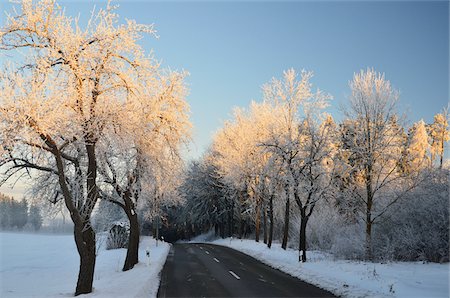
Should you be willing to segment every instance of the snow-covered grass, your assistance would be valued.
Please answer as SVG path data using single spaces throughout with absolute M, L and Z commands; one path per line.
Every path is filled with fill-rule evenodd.
M 79 259 L 72 235 L 9 233 L 0 232 L 0 297 L 69 297 L 74 295 L 78 271 Z M 155 297 L 159 286 L 159 274 L 165 262 L 169 249 L 168 243 L 159 242 L 157 248 L 155 241 L 149 237 L 142 237 L 140 245 L 139 257 L 140 261 L 132 270 L 125 272 L 121 271 L 126 254 L 126 249 L 106 250 L 99 248 L 94 278 L 94 292 L 80 297 Z M 150 248 L 150 266 L 147 266 L 146 248 Z
M 439 264 L 415 262 L 404 262 L 374 263 L 340 260 L 335 260 L 332 255 L 316 252 L 307 252 L 308 262 L 304 263 L 298 263 L 298 251 L 293 249 L 283 250 L 279 243 L 274 243 L 271 249 L 267 248 L 265 244 L 256 242 L 252 240 L 227 239 L 212 240 L 212 243 L 230 247 L 245 253 L 275 268 L 344 297 L 449 297 L 449 264 Z

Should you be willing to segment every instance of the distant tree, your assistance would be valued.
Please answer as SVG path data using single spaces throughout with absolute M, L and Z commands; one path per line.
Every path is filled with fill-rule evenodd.
M 0 227 L 3 229 L 10 229 L 12 226 L 12 205 L 13 199 L 5 195 L 1 194 L 0 195 Z
M 41 208 L 36 204 L 31 204 L 29 209 L 28 220 L 29 223 L 34 229 L 36 231 L 40 230 L 41 226 L 42 226 L 43 220 L 41 212 Z
M 224 226 L 224 215 L 227 215 L 228 207 L 224 191 L 225 187 L 219 177 L 217 176 L 215 167 L 211 163 L 206 156 L 199 161 L 192 161 L 187 168 L 184 181 L 181 187 L 185 201 L 183 207 L 183 211 L 181 214 L 180 221 L 185 224 L 188 229 L 187 233 L 196 231 L 190 231 L 193 225 L 200 232 L 205 232 L 214 227 L 218 227 L 222 233 Z
M 436 156 L 439 156 L 439 166 L 442 170 L 443 164 L 443 160 L 445 143 L 450 140 L 449 125 L 448 126 L 449 113 L 447 108 L 442 111 L 434 116 L 434 121 L 429 127 L 429 133 L 431 137 L 431 162 L 434 163 Z
M 407 148 L 407 152 L 409 167 L 411 167 L 415 170 L 422 168 L 430 164 L 430 162 L 428 154 L 430 150 L 430 146 L 428 142 L 428 135 L 426 130 L 426 126 L 423 120 L 421 120 L 414 124 L 410 131 L 408 143 Z
M 28 216 L 28 205 L 25 199 L 18 201 L 11 197 L 6 196 L 0 193 L 0 227 L 4 229 L 10 229 L 15 228 L 21 230 L 27 224 Z
M 15 203 L 17 212 L 14 214 L 16 227 L 20 230 L 22 230 L 25 225 L 27 224 L 28 218 L 28 204 L 25 198 L 24 198 L 19 202 Z

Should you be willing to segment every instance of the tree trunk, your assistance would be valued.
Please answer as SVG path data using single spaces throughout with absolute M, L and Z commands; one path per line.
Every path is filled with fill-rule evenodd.
M 260 203 L 257 199 L 256 209 L 256 213 L 255 228 L 255 241 L 258 242 L 259 242 L 260 232 L 260 223 L 261 213 L 260 215 L 261 208 Z
M 98 191 L 96 183 L 97 171 L 97 164 L 95 150 L 96 143 L 93 141 L 91 136 L 86 136 L 86 151 L 88 159 L 87 178 L 87 198 L 79 213 L 82 220 L 82 225 L 76 224 L 75 229 L 75 239 L 80 257 L 80 268 L 75 295 L 91 293 L 96 259 L 96 244 L 95 233 L 90 223 L 90 218 L 98 197 Z
M 282 243 L 282 247 L 285 251 L 287 247 L 288 236 L 289 230 L 289 223 L 290 205 L 290 200 L 289 193 L 287 193 L 285 209 L 284 226 L 283 236 Z
M 137 215 L 134 211 L 127 213 L 130 224 L 130 232 L 129 237 L 126 257 L 122 271 L 126 271 L 132 269 L 139 261 L 138 257 L 139 245 L 140 233 L 138 220 Z
M 243 238 L 244 228 L 244 223 L 242 213 L 243 200 L 242 193 L 240 193 L 239 196 L 239 239 L 241 239 Z
M 228 221 L 229 227 L 229 234 L 228 236 L 232 238 L 234 230 L 233 232 L 234 225 L 233 221 L 234 217 L 234 201 L 231 201 L 231 208 L 229 212 L 229 217 Z
M 371 175 L 369 174 L 366 181 L 367 200 L 366 209 L 366 231 L 365 256 L 366 260 L 371 261 L 372 261 L 373 258 L 372 253 L 372 239 L 371 235 L 372 229 L 372 224 L 371 211 L 373 204 L 373 196 L 371 179 Z
M 273 195 L 271 195 L 269 201 L 269 222 L 270 220 L 269 227 L 269 236 L 267 245 L 270 249 L 271 248 L 273 235 L 273 223 L 274 225 L 273 218 Z
M 75 296 L 82 294 L 87 294 L 92 292 L 93 279 L 96 259 L 96 254 L 95 233 L 90 225 L 86 225 L 89 226 L 83 230 L 83 227 L 76 226 L 74 234 L 77 248 L 80 258 L 80 264 Z
M 263 235 L 264 239 L 263 241 L 266 245 L 267 243 L 267 209 L 265 206 L 263 209 Z
M 53 150 L 58 171 L 59 184 L 63 194 L 65 205 L 70 212 L 70 216 L 74 224 L 74 237 L 78 253 L 80 257 L 80 262 L 79 271 L 75 295 L 86 294 L 91 293 L 96 259 L 96 245 L 95 234 L 90 223 L 90 216 L 97 199 L 97 190 L 95 181 L 96 175 L 95 146 L 92 144 L 86 145 L 89 160 L 88 165 L 88 175 L 87 184 L 89 191 L 87 195 L 86 203 L 82 206 L 81 210 L 74 205 L 74 200 L 66 182 L 64 166 L 60 152 L 49 136 L 43 138 L 48 143 Z
M 372 252 L 372 239 L 371 235 L 372 229 L 372 223 L 373 222 L 369 221 L 367 222 L 366 223 L 366 228 L 365 251 L 365 256 L 366 260 L 371 261 L 372 261 L 373 257 Z
M 301 211 L 301 216 L 299 244 L 299 262 L 306 262 L 306 229 L 308 218 L 305 213 L 305 209 Z

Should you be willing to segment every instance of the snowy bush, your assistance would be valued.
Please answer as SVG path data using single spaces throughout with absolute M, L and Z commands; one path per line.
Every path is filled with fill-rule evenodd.
M 352 259 L 363 259 L 365 254 L 365 241 L 364 228 L 362 224 L 353 224 L 344 226 L 337 230 L 332 244 L 331 251 L 337 258 Z
M 124 222 L 120 221 L 119 222 L 115 222 L 112 226 L 109 231 L 108 236 L 106 243 L 106 250 L 122 248 L 127 248 L 128 244 L 129 232 L 130 228 L 128 222 Z
M 376 258 L 380 259 L 412 261 L 448 262 L 449 258 L 449 193 L 447 181 L 448 173 L 444 171 L 434 174 L 433 178 L 428 180 L 408 196 L 399 208 L 393 209 L 388 215 L 386 219 L 375 227 L 374 240 L 374 251 Z
M 344 218 L 339 213 L 336 207 L 325 201 L 321 201 L 317 208 L 316 212 L 313 213 L 309 221 L 307 231 L 307 236 L 309 247 L 313 250 L 317 250 L 330 251 L 332 247 L 335 237 L 338 232 L 344 225 Z

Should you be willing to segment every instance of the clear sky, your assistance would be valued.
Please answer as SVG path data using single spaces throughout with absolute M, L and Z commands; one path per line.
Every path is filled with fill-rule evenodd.
M 238 1 L 229 2 L 209 1 L 118 1 L 120 6 L 117 11 L 121 18 L 135 19 L 141 23 L 154 23 L 160 37 L 155 39 L 147 35 L 141 42 L 147 50 L 154 49 L 156 57 L 162 60 L 163 65 L 179 70 L 184 69 L 190 73 L 188 80 L 190 91 L 188 99 L 191 109 L 191 119 L 194 125 L 193 138 L 195 143 L 188 157 L 199 157 L 210 142 L 213 134 L 231 114 L 233 106 L 247 106 L 251 100 L 261 100 L 261 86 L 273 77 L 281 77 L 283 70 L 293 67 L 297 70 L 306 69 L 314 72 L 313 85 L 333 95 L 334 99 L 329 110 L 335 118 L 340 119 L 339 104 L 345 103 L 350 92 L 348 84 L 355 72 L 371 67 L 386 74 L 386 78 L 401 92 L 400 104 L 411 122 L 423 119 L 430 123 L 434 114 L 441 110 L 449 100 L 449 1 L 400 2 L 285 1 L 280 2 Z M 105 1 L 61 1 L 68 14 L 74 15 L 81 14 L 81 20 L 86 19 L 94 3 L 99 7 L 104 5 Z
M 145 2 L 122 2 L 118 11 L 122 16 L 146 23 L 154 23 L 160 37 L 158 40 L 144 39 L 144 45 L 155 50 L 156 56 L 163 60 L 163 64 L 176 69 L 186 69 L 191 74 L 188 80 L 191 92 L 188 99 L 191 106 L 194 129 L 194 140 L 196 144 L 191 155 L 196 156 L 202 153 L 211 140 L 211 136 L 231 114 L 233 106 L 247 106 L 250 100 L 261 100 L 261 85 L 270 80 L 273 76 L 280 77 L 283 71 L 289 68 L 313 70 L 315 74 L 313 81 L 315 86 L 333 95 L 334 99 L 330 112 L 339 119 L 339 104 L 346 101 L 349 93 L 348 83 L 354 73 L 371 66 L 384 74 L 401 93 L 400 102 L 411 121 L 423 120 L 431 121 L 434 114 L 447 104 L 449 97 L 449 2 L 303 2 Z

